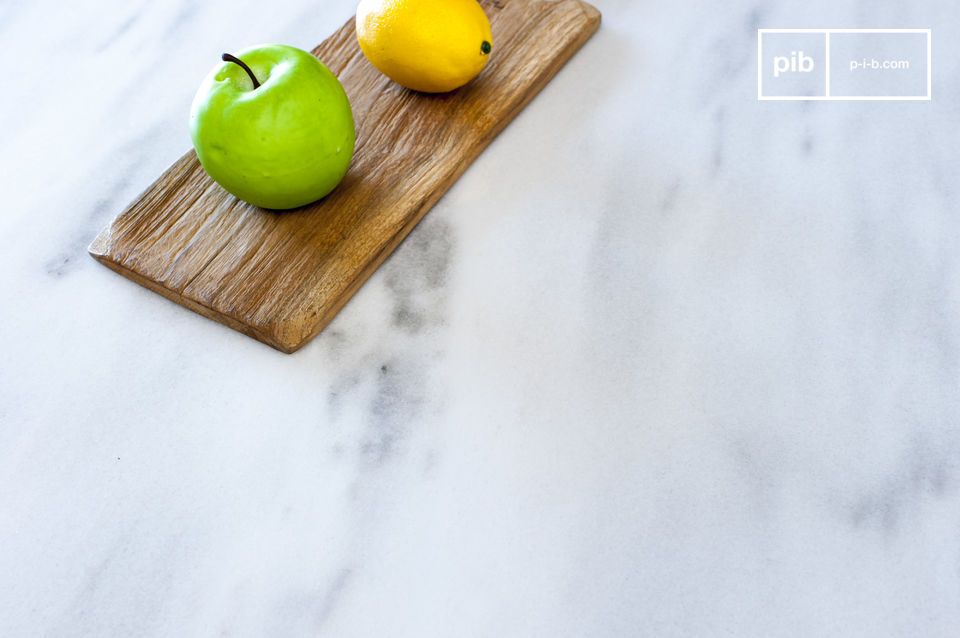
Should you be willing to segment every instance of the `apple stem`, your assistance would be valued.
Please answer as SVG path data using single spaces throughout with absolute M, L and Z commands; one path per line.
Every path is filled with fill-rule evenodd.
M 225 62 L 231 62 L 240 66 L 250 77 L 253 83 L 254 91 L 261 86 L 261 85 L 253 72 L 248 65 L 234 55 L 225 52 L 220 58 Z

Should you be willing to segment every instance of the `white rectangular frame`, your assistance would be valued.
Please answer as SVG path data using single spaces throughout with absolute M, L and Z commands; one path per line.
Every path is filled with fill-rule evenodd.
M 796 29 L 762 28 L 757 30 L 757 66 L 758 86 L 757 97 L 759 101 L 932 101 L 932 29 L 844 29 Z M 833 96 L 830 92 L 830 37 L 831 33 L 924 33 L 927 37 L 927 92 L 925 96 Z M 763 37 L 764 33 L 813 33 L 825 35 L 826 71 L 825 95 L 811 96 L 764 96 L 762 88 L 763 72 Z

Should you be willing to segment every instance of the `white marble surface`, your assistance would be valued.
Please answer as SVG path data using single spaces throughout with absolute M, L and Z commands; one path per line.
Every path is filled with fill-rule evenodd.
M 606 17 L 601 32 L 489 149 L 321 336 L 295 356 L 286 356 L 183 309 L 109 272 L 84 253 L 100 228 L 188 146 L 186 115 L 195 87 L 221 51 L 269 40 L 310 47 L 351 15 L 351 1 L 253 0 L 67 2 L 6 0 L 0 3 L 2 239 L 0 255 L 0 633 L 4 636 L 758 636 L 956 636 L 960 625 L 960 137 L 960 8 L 954 0 L 752 0 L 656 2 L 597 0 Z M 930 103 L 757 103 L 755 27 L 933 27 L 935 100 Z

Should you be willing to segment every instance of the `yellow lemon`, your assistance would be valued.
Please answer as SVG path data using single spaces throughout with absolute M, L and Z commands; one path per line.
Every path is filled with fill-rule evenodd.
M 492 38 L 489 20 L 477 0 L 360 0 L 356 17 L 356 28 L 359 44 L 366 57 L 378 70 L 405 87 L 422 92 L 439 93 L 451 91 L 464 85 L 478 75 L 484 67 L 492 50 Z

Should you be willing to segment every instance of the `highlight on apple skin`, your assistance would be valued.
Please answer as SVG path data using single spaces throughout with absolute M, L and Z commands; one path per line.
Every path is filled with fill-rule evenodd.
M 190 133 L 199 161 L 207 173 L 228 192 L 249 203 L 263 208 L 282 210 L 300 207 L 322 198 L 331 192 L 345 176 L 353 156 L 356 134 L 350 103 L 340 82 L 327 67 L 309 52 L 287 45 L 261 45 L 232 54 L 224 54 L 222 63 L 214 68 L 203 81 L 193 101 L 190 117 Z

